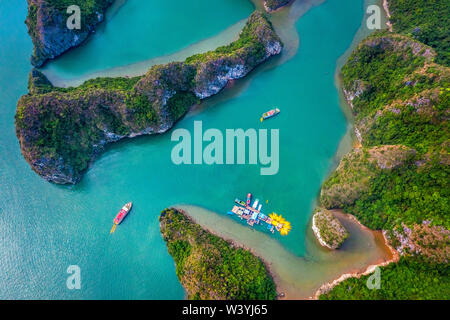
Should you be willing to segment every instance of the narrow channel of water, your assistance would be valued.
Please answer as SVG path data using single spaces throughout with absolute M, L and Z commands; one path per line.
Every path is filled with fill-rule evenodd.
M 187 203 L 225 214 L 232 205 L 235 197 L 244 197 L 250 191 L 264 202 L 264 212 L 278 211 L 291 222 L 294 230 L 285 238 L 255 231 L 284 255 L 281 273 L 286 272 L 286 279 L 308 278 L 307 267 L 296 270 L 299 258 L 308 261 L 328 261 L 328 253 L 321 259 L 320 250 L 310 249 L 308 237 L 310 215 L 322 182 L 332 167 L 337 148 L 348 127 L 346 119 L 341 109 L 334 74 L 336 62 L 349 46 L 360 25 L 364 10 L 361 0 L 296 1 L 294 5 L 272 15 L 274 25 L 286 44 L 286 49 L 282 56 L 271 60 L 220 94 L 208 100 L 177 124 L 176 128 L 193 129 L 193 120 L 202 120 L 205 128 L 216 128 L 223 131 L 228 128 L 280 128 L 280 170 L 277 176 L 260 176 L 258 166 L 176 166 L 170 161 L 171 148 L 170 133 L 120 142 L 112 146 L 92 166 L 80 184 L 72 187 L 51 185 L 33 173 L 21 155 L 14 131 L 14 117 L 17 100 L 26 91 L 32 45 L 23 22 L 26 16 L 26 4 L 23 0 L 0 1 L 0 36 L 4 50 L 0 50 L 0 126 L 2 130 L 0 137 L 0 180 L 0 298 L 57 299 L 183 299 L 184 292 L 176 277 L 174 265 L 159 232 L 158 217 L 161 210 L 175 203 Z M 235 37 L 240 23 L 253 9 L 251 3 L 241 0 L 225 1 L 200 1 L 194 5 L 180 0 L 167 2 L 139 0 L 128 0 L 112 13 L 110 19 L 89 42 L 47 65 L 45 71 L 63 83 L 111 70 L 132 66 L 147 60 L 145 67 L 157 62 L 156 58 L 184 51 L 179 57 L 229 41 Z M 134 201 L 134 209 L 113 236 L 108 235 L 113 217 L 120 207 L 128 201 Z M 82 270 L 82 290 L 72 291 L 66 288 L 67 266 L 77 264 Z M 273 106 L 277 106 L 283 111 L 279 117 L 260 125 L 260 114 Z M 321 269 L 324 282 L 333 277 L 338 269 L 326 263 Z M 320 274 L 316 274 L 301 295 L 305 295 L 319 282 Z M 365 258 L 356 246 L 354 267 L 358 267 Z M 335 263 L 347 266 L 353 262 L 346 256 Z

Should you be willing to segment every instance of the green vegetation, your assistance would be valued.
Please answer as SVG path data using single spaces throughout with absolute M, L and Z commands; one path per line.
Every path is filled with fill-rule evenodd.
M 392 264 L 385 267 L 381 267 L 381 288 L 378 290 L 369 290 L 366 284 L 369 276 L 363 276 L 359 279 L 355 278 L 351 278 L 344 281 L 338 285 L 330 292 L 320 296 L 320 300 L 428 300 L 438 300 L 442 299 L 446 300 L 450 299 L 450 269 L 448 264 L 431 264 L 419 258 L 403 257 L 398 263 Z
M 174 259 L 176 266 L 176 274 L 187 291 L 189 299 L 216 300 L 220 299 L 235 300 L 271 300 L 276 298 L 275 285 L 262 261 L 246 250 L 235 247 L 230 243 L 204 230 L 184 214 L 174 209 L 166 209 L 161 213 L 160 220 L 161 232 L 167 244 L 169 252 Z
M 363 41 L 353 53 L 342 70 L 344 87 L 347 97 L 352 103 L 355 116 L 355 125 L 360 135 L 362 147 L 353 151 L 342 160 L 338 168 L 323 185 L 320 203 L 328 208 L 341 208 L 354 215 L 369 228 L 386 230 L 392 245 L 401 250 L 403 256 L 399 262 L 382 268 L 381 279 L 381 290 L 369 290 L 366 285 L 368 276 L 346 280 L 320 299 L 450 299 L 448 235 L 450 226 L 448 215 L 450 211 L 450 137 L 448 117 L 450 103 L 449 32 L 450 2 L 438 0 L 389 0 L 394 30 L 405 35 L 378 32 Z
M 450 104 L 450 91 L 445 89 L 431 107 L 432 112 L 426 112 L 418 113 L 416 108 L 412 105 L 408 105 L 398 109 L 398 114 L 392 111 L 383 113 L 383 116 L 377 118 L 370 128 L 363 141 L 365 146 L 373 146 L 389 144 L 403 144 L 416 150 L 421 154 L 432 152 L 439 152 L 442 146 L 448 139 L 449 135 L 447 122 L 442 120 L 444 120 L 448 111 L 447 109 Z
M 149 101 L 148 97 L 142 94 L 131 94 L 127 96 L 125 102 L 127 107 L 133 114 L 135 118 L 135 122 L 138 126 L 143 127 L 150 124 L 154 124 L 157 122 L 157 118 L 156 111 L 152 109 L 152 107 Z
M 18 103 L 16 117 L 16 132 L 21 144 L 22 153 L 35 171 L 51 181 L 59 183 L 76 183 L 93 158 L 102 151 L 105 145 L 127 136 L 164 132 L 186 113 L 191 106 L 199 102 L 199 97 L 204 98 L 217 93 L 218 81 L 224 88 L 227 81 L 222 81 L 234 67 L 243 65 L 247 73 L 271 55 L 266 53 L 266 46 L 275 45 L 279 39 L 266 17 L 261 12 L 254 12 L 250 17 L 238 40 L 228 46 L 189 58 L 184 62 L 177 62 L 154 66 L 142 77 L 97 78 L 87 81 L 78 87 L 64 88 L 54 87 L 43 74 L 36 70 L 31 71 L 29 82 L 29 94 L 22 97 Z M 86 9 L 94 12 L 98 6 L 107 2 L 86 1 Z
M 168 103 L 169 111 L 174 119 L 178 119 L 182 117 L 188 110 L 190 106 L 200 103 L 198 102 L 200 101 L 193 93 L 189 92 L 181 92 L 176 94 L 168 100 Z
M 345 228 L 340 222 L 333 214 L 333 213 L 327 210 L 322 208 L 315 213 L 313 218 L 314 220 L 314 224 L 313 229 L 316 236 L 322 240 L 325 244 L 325 246 L 331 249 L 336 249 L 340 248 L 349 235 L 348 231 Z M 321 242 L 322 246 L 324 244 Z
M 359 95 L 352 101 L 356 118 L 356 126 L 362 128 L 362 144 L 365 149 L 383 145 L 403 145 L 413 148 L 417 151 L 417 155 L 404 162 L 403 166 L 387 170 L 380 169 L 370 161 L 367 151 L 364 156 L 345 158 L 340 167 L 324 184 L 322 203 L 328 208 L 342 208 L 355 215 L 367 226 L 378 229 L 391 229 L 404 223 L 420 223 L 424 220 L 430 220 L 435 224 L 449 227 L 448 219 L 445 215 L 450 212 L 449 195 L 449 166 L 441 163 L 441 153 L 449 152 L 444 143 L 449 140 L 448 124 L 446 120 L 449 104 L 449 72 L 447 68 L 434 64 L 431 52 L 427 53 L 427 47 L 402 36 L 379 33 L 364 41 L 352 55 L 343 69 L 344 87 L 351 92 L 359 91 Z M 415 163 L 422 160 L 427 163 L 419 167 Z
M 390 35 L 384 32 L 380 32 L 366 39 L 351 56 L 342 70 L 344 88 L 351 90 L 357 85 L 363 92 L 353 100 L 354 110 L 358 120 L 371 114 L 397 99 L 406 99 L 427 89 L 431 89 L 445 84 L 446 79 L 442 79 L 437 75 L 426 76 L 420 73 L 413 73 L 424 66 L 425 62 L 430 62 L 433 58 L 426 53 L 430 48 L 403 36 L 395 35 Z M 413 50 L 420 51 L 413 55 Z
M 445 214 L 450 212 L 449 195 L 449 170 L 448 165 L 442 155 L 448 154 L 449 148 L 446 144 L 450 137 L 447 119 L 450 93 L 449 89 L 450 77 L 449 69 L 433 62 L 433 50 L 406 37 L 382 32 L 369 37 L 355 50 L 342 70 L 344 82 L 344 88 L 355 96 L 352 102 L 356 120 L 356 127 L 361 130 L 363 153 L 344 158 L 338 170 L 324 183 L 322 194 L 322 204 L 329 208 L 342 208 L 355 215 L 367 226 L 378 229 L 392 229 L 404 223 L 408 225 L 430 219 L 433 224 L 449 227 L 448 219 Z M 377 167 L 370 159 L 367 150 L 382 145 L 403 145 L 414 149 L 418 153 L 413 157 L 409 157 L 402 165 L 388 170 Z
M 359 199 L 352 204 L 343 207 L 346 212 L 354 214 L 364 224 L 373 229 L 386 229 L 390 230 L 399 227 L 403 222 L 407 225 L 418 224 L 425 220 L 432 221 L 433 225 L 440 225 L 450 229 L 450 223 L 448 216 L 450 209 L 450 179 L 450 167 L 433 161 L 420 169 L 413 163 L 389 171 L 381 170 L 371 177 L 368 191 L 363 193 Z
M 73 91 L 79 89 L 83 90 L 94 89 L 119 90 L 126 91 L 130 91 L 137 83 L 142 77 L 138 76 L 139 77 L 121 77 L 113 78 L 109 77 L 101 78 L 90 79 L 83 83 L 80 87 L 76 88 L 71 87 L 66 89 L 64 88 L 55 88 L 55 90 L 66 92 Z
M 393 24 L 395 32 L 402 33 L 412 36 L 413 38 L 434 48 L 438 52 L 437 62 L 450 67 L 450 2 L 447 0 L 389 0 L 389 6 L 391 13 L 391 21 Z
M 37 39 L 39 35 L 38 33 L 37 24 L 37 18 L 38 6 L 35 4 L 29 1 L 28 12 L 26 22 L 28 26 L 30 37 L 33 39 Z
M 239 59 L 244 52 L 246 56 L 253 58 L 252 60 L 258 61 L 263 59 L 266 54 L 265 42 L 264 44 L 260 38 L 260 32 L 257 31 L 269 24 L 270 28 L 272 28 L 272 26 L 266 15 L 257 12 L 259 13 L 250 17 L 248 22 L 244 27 L 237 40 L 228 45 L 219 47 L 215 50 L 200 54 L 194 55 L 186 59 L 186 63 L 191 64 L 202 63 L 222 57 Z M 274 37 L 275 40 L 280 41 L 278 37 Z

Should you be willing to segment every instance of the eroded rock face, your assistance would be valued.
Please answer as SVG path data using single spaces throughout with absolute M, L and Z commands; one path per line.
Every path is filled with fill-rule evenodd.
M 415 150 L 402 145 L 383 145 L 385 146 L 374 147 L 368 150 L 370 156 L 370 160 L 374 161 L 379 169 L 386 169 L 390 170 L 402 166 L 406 162 L 414 158 L 416 154 Z
M 399 228 L 390 233 L 389 237 L 391 242 L 395 245 L 397 251 L 402 255 L 420 255 L 425 257 L 436 263 L 448 263 L 450 259 L 450 231 L 441 226 L 433 226 L 430 221 L 424 221 L 420 224 L 414 224 L 410 227 L 408 227 L 404 224 Z
M 238 46 L 232 44 L 213 51 L 191 57 L 184 62 L 176 62 L 152 67 L 144 76 L 133 78 L 100 78 L 91 80 L 76 88 L 54 88 L 44 75 L 37 70 L 31 72 L 29 80 L 29 94 L 21 97 L 18 103 L 16 117 L 16 131 L 24 156 L 34 171 L 50 182 L 72 184 L 79 181 L 83 173 L 95 157 L 102 152 L 107 144 L 126 138 L 166 132 L 187 112 L 190 106 L 223 90 L 230 80 L 241 78 L 270 57 L 281 52 L 282 44 L 266 17 L 261 12 L 255 12 L 250 17 L 240 36 L 242 45 Z
M 244 65 L 239 63 L 234 65 L 229 61 L 213 61 L 215 62 L 208 63 L 201 66 L 199 72 L 196 77 L 197 83 L 198 83 L 195 89 L 195 95 L 201 99 L 204 99 L 218 93 L 220 91 L 227 85 L 228 81 L 244 77 L 248 73 L 248 69 Z M 211 77 L 211 70 L 220 70 L 218 76 Z
M 430 60 L 436 56 L 435 51 L 430 47 L 419 42 L 403 36 L 390 34 L 389 36 L 371 38 L 363 42 L 362 45 L 373 47 L 377 47 L 383 50 L 393 50 L 407 54 L 406 53 L 411 49 L 412 54 L 416 56 L 420 56 L 424 57 L 428 60 Z
M 112 4 L 113 0 L 96 0 L 97 7 L 98 11 L 88 13 L 82 10 L 82 15 L 85 15 L 82 20 L 83 22 L 81 30 L 72 30 L 68 29 L 66 24 L 69 16 L 66 12 L 67 8 L 60 8 L 54 5 L 54 1 L 44 0 L 28 0 L 28 16 L 26 21 L 34 46 L 34 52 L 31 61 L 34 66 L 40 67 L 49 59 L 55 58 L 71 48 L 79 45 L 88 38 L 89 35 L 94 31 L 97 24 L 103 21 L 105 9 Z M 75 0 L 73 4 L 79 4 Z

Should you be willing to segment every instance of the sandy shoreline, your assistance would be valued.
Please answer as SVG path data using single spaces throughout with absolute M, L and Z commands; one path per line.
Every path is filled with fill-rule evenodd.
M 354 272 L 342 274 L 341 276 L 330 282 L 324 284 L 315 292 L 314 299 L 318 300 L 320 295 L 328 292 L 340 283 L 345 280 L 351 278 L 356 278 L 373 273 L 377 267 L 382 267 L 398 261 L 400 256 L 398 252 L 390 245 L 388 240 L 384 231 L 382 233 L 384 241 L 385 246 L 389 249 L 392 255 L 391 259 L 381 261 L 375 264 L 369 265 L 364 271 L 360 272 Z M 393 32 L 393 25 L 389 20 L 391 17 L 388 0 L 383 0 L 383 8 L 386 14 L 388 20 L 386 24 L 390 32 Z M 331 210 L 340 214 L 344 214 L 352 220 L 356 222 L 362 229 L 373 231 L 375 231 L 365 226 L 354 216 L 350 214 L 346 214 L 339 210 Z M 357 138 L 354 142 L 354 148 L 361 147 L 361 143 Z M 350 108 L 352 107 L 352 102 L 346 98 L 345 100 Z M 322 245 L 321 239 L 318 238 L 319 241 Z M 314 217 L 313 219 L 313 227 L 314 225 Z
M 174 209 L 182 213 L 189 218 L 203 229 L 212 234 L 226 241 L 236 248 L 241 248 L 250 252 L 261 260 L 266 267 L 267 271 L 274 281 L 276 287 L 276 291 L 279 297 L 285 294 L 278 290 L 280 286 L 279 283 L 278 278 L 276 274 L 271 267 L 271 263 L 265 260 L 264 258 L 257 254 L 250 248 L 240 243 L 238 243 L 230 239 L 226 239 L 210 228 L 206 227 L 198 222 L 193 216 L 186 211 L 178 207 L 170 207 L 170 209 Z
M 195 223 L 201 226 L 205 230 L 225 240 L 235 247 L 247 250 L 259 258 L 265 265 L 269 274 L 272 276 L 280 299 L 307 300 L 317 299 L 319 295 L 326 288 L 330 289 L 342 281 L 350 277 L 356 277 L 367 273 L 371 273 L 378 266 L 383 266 L 396 260 L 393 249 L 388 245 L 386 239 L 381 240 L 381 232 L 374 231 L 362 225 L 353 216 L 340 212 L 333 211 L 339 218 L 347 219 L 359 228 L 371 233 L 377 238 L 379 243 L 387 246 L 386 251 L 391 253 L 378 260 L 372 260 L 368 266 L 363 265 L 355 268 L 353 273 L 352 268 L 348 269 L 344 274 L 337 273 L 335 280 L 328 282 L 324 281 L 319 283 L 308 295 L 299 296 L 294 294 L 285 278 L 286 278 L 286 274 L 282 275 L 277 274 L 279 267 L 273 266 L 271 262 L 267 260 L 258 253 L 258 251 L 235 240 L 229 236 L 225 236 L 219 231 L 214 230 L 203 223 L 190 213 L 188 208 L 185 209 L 176 205 L 171 208 L 173 208 L 183 213 Z
M 319 299 L 320 295 L 327 293 L 333 289 L 336 286 L 345 280 L 351 278 L 360 278 L 361 276 L 368 275 L 374 272 L 377 267 L 383 267 L 388 265 L 392 263 L 398 262 L 400 256 L 398 252 L 390 245 L 385 232 L 382 232 L 385 246 L 389 249 L 392 255 L 392 258 L 378 262 L 378 263 L 370 265 L 362 272 L 353 272 L 344 274 L 332 281 L 324 284 L 317 290 L 314 296 L 314 299 Z M 355 216 L 338 211 L 340 214 L 344 214 L 354 221 L 363 229 L 373 231 L 375 231 L 363 225 Z
M 343 281 L 350 278 L 356 277 L 356 278 L 373 273 L 376 267 L 382 267 L 399 260 L 399 255 L 397 251 L 389 245 L 388 241 L 385 234 L 378 231 L 380 233 L 376 237 L 381 242 L 381 236 L 383 239 L 383 244 L 387 247 L 386 252 L 390 251 L 391 255 L 387 257 L 381 258 L 373 264 L 373 260 L 367 264 L 354 269 L 350 268 L 349 272 L 345 272 L 331 281 L 323 283 L 316 291 L 311 293 L 311 296 L 302 299 L 318 299 L 320 295 L 327 292 Z M 279 294 L 283 293 L 285 283 L 282 283 L 281 279 L 276 273 L 272 264 L 265 259 L 252 248 L 227 237 L 223 237 L 220 233 L 210 228 L 203 225 L 193 216 L 181 208 L 173 207 L 176 209 L 187 215 L 193 221 L 201 226 L 205 230 L 227 241 L 235 247 L 247 250 L 259 258 L 265 265 L 269 274 L 271 275 L 275 283 L 278 295 Z M 367 230 L 374 234 L 378 233 L 363 225 L 352 215 L 343 213 L 339 211 L 339 213 L 345 215 L 345 217 L 355 222 L 363 230 Z M 383 0 L 383 7 L 386 13 L 387 19 L 391 17 L 387 0 Z M 323 244 L 323 240 L 316 236 L 315 238 L 318 240 L 323 247 L 327 248 L 327 246 Z M 392 31 L 392 25 L 388 20 L 387 25 L 390 31 Z M 315 226 L 314 215 L 311 223 Z M 289 294 L 284 298 L 289 299 Z M 275 11 L 283 9 L 285 7 L 282 7 Z M 348 103 L 348 100 L 344 100 Z

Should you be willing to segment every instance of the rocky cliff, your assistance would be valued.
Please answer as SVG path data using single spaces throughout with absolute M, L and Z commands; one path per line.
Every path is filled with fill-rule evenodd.
M 29 94 L 21 97 L 18 103 L 16 117 L 16 131 L 24 157 L 35 171 L 45 179 L 52 182 L 62 184 L 73 184 L 78 182 L 90 163 L 108 144 L 124 138 L 130 138 L 146 134 L 163 133 L 172 127 L 174 123 L 184 115 L 192 105 L 221 91 L 230 80 L 242 78 L 258 65 L 272 56 L 281 53 L 282 44 L 265 15 L 259 12 L 254 12 L 241 32 L 238 40 L 213 51 L 193 56 L 182 62 L 154 66 L 143 77 L 127 78 L 100 78 L 91 80 L 76 88 L 61 88 L 53 87 L 43 74 L 36 70 L 32 71 L 29 82 Z
M 43 65 L 47 60 L 55 58 L 71 48 L 79 45 L 88 38 L 98 24 L 103 21 L 106 9 L 112 4 L 114 0 L 28 0 L 28 14 L 26 22 L 34 47 L 34 51 L 31 60 L 33 65 L 39 67 Z M 67 26 L 67 20 L 71 14 L 67 13 L 67 8 L 72 5 L 79 5 L 81 12 L 81 28 L 70 30 Z
M 340 208 L 355 215 L 362 223 L 371 228 L 384 230 L 393 246 L 406 255 L 419 255 L 431 261 L 446 263 L 449 259 L 449 225 L 447 200 L 450 195 L 449 177 L 450 171 L 449 142 L 450 134 L 448 125 L 450 100 L 450 69 L 436 63 L 436 53 L 432 48 L 406 36 L 379 32 L 363 41 L 353 53 L 342 70 L 344 93 L 355 114 L 355 130 L 359 143 L 340 163 L 337 169 L 323 185 L 320 200 L 325 209 Z
M 343 159 L 338 168 L 324 184 L 321 197 L 322 206 L 340 208 L 354 215 L 365 225 L 375 229 L 382 229 L 385 236 L 401 256 L 398 262 L 380 268 L 381 286 L 377 291 L 367 284 L 374 279 L 371 274 L 345 280 L 320 299 L 372 300 L 413 299 L 449 299 L 450 288 L 448 263 L 450 256 L 449 211 L 450 183 L 450 135 L 448 121 L 450 113 L 449 27 L 448 19 L 450 10 L 450 2 L 443 0 L 384 0 L 384 6 L 389 8 L 391 14 L 389 26 L 397 33 L 378 32 L 361 43 L 352 54 L 342 70 L 344 92 L 355 116 L 355 131 L 359 142 L 352 152 Z

